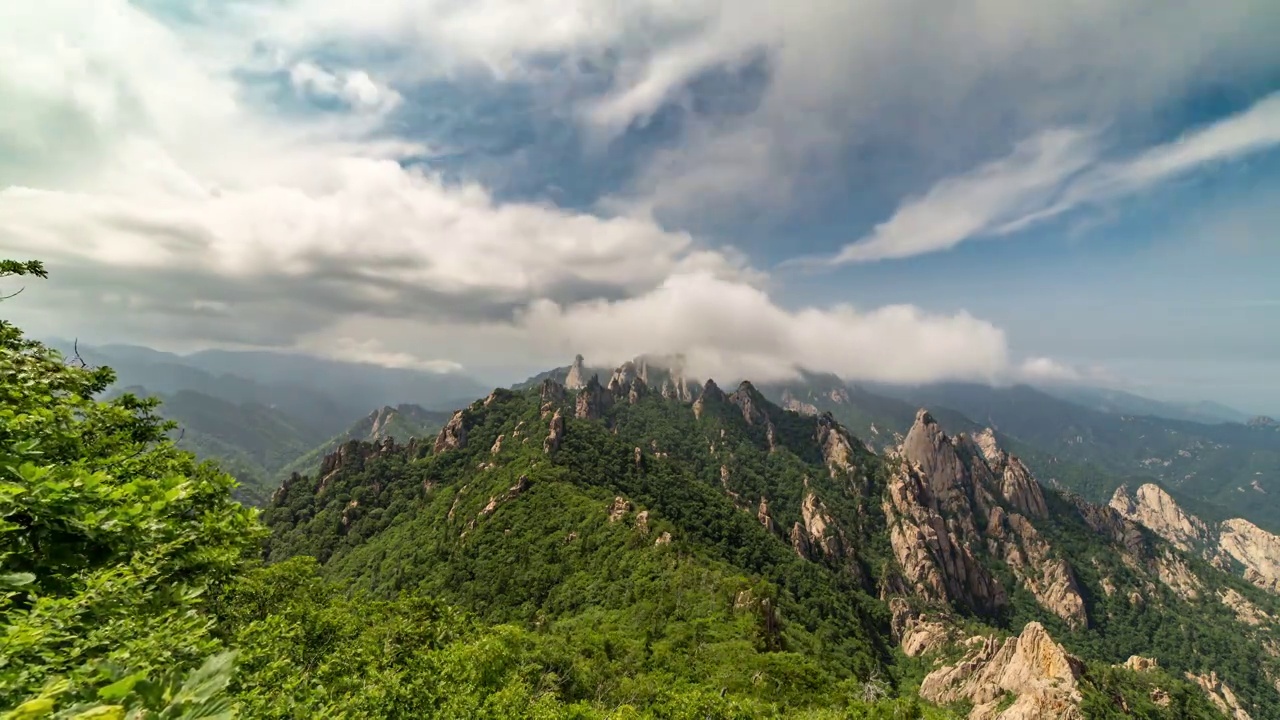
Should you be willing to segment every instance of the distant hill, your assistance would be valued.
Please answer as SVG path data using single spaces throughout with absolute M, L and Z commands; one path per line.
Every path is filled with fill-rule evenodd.
M 215 460 L 240 481 L 239 500 L 259 505 L 279 483 L 281 473 L 292 467 L 309 467 L 308 460 L 322 456 L 332 441 L 390 435 L 398 439 L 434 432 L 448 415 L 443 411 L 464 405 L 488 391 L 465 375 L 390 368 L 366 364 L 341 362 L 300 355 L 263 352 L 210 351 L 181 355 L 132 345 L 78 346 L 65 341 L 50 344 L 90 365 L 112 367 L 118 378 L 107 394 L 126 392 L 162 398 L 161 415 L 178 423 L 179 444 L 201 458 Z
M 299 354 L 269 352 L 205 351 L 183 356 L 139 346 L 121 345 L 79 346 L 80 357 L 89 364 L 110 366 L 118 374 L 117 386 L 141 386 L 165 396 L 188 389 L 235 403 L 254 403 L 276 408 L 290 416 L 306 418 L 324 427 L 329 435 L 341 432 L 374 408 L 405 403 L 420 405 L 427 409 L 446 410 L 465 405 L 489 389 L 461 373 L 439 373 L 323 359 Z M 68 341 L 49 343 L 68 354 L 72 347 Z
M 190 390 L 183 390 L 170 394 L 158 393 L 141 386 L 116 387 L 111 394 L 128 392 L 143 397 L 157 396 L 162 402 L 160 415 L 179 424 L 174 433 L 179 446 L 194 453 L 199 457 L 216 461 L 241 483 L 236 495 L 243 502 L 261 504 L 278 482 L 276 477 L 281 468 L 312 449 L 328 435 L 325 425 L 304 417 L 292 416 L 278 409 L 252 402 L 238 403 Z
M 1222 404 L 1208 401 L 1189 403 L 1176 403 L 1159 401 L 1118 390 L 1080 386 L 1040 387 L 1045 393 L 1089 408 L 1112 414 L 1148 416 L 1208 424 L 1214 424 L 1227 422 L 1244 423 L 1250 419 L 1249 415 Z

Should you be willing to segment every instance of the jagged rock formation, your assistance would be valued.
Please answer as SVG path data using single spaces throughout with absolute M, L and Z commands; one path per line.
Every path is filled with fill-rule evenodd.
M 1212 671 L 1206 675 L 1198 675 L 1187 672 L 1184 676 L 1189 680 L 1199 685 L 1206 693 L 1215 706 L 1225 715 L 1233 720 L 1252 720 L 1251 716 L 1245 711 L 1235 693 L 1219 679 L 1216 672 Z
M 890 598 L 889 606 L 891 614 L 891 630 L 894 640 L 898 642 L 907 657 L 915 657 L 939 650 L 949 644 L 951 635 L 946 622 L 933 619 L 929 616 L 913 612 L 907 600 L 900 597 Z
M 624 498 L 620 496 L 616 496 L 610 508 L 608 517 L 610 522 L 616 522 L 626 515 L 632 508 L 631 504 Z
M 854 452 L 848 435 L 835 421 L 829 413 L 825 413 L 818 418 L 816 439 L 822 450 L 823 457 L 833 478 L 840 473 L 854 470 L 853 462 Z
M 491 496 L 487 504 L 479 513 L 480 516 L 487 516 L 493 513 L 500 504 L 514 499 L 530 487 L 530 482 L 527 476 L 521 475 L 515 484 L 508 488 L 506 492 L 501 495 Z
M 1041 487 L 1032 477 L 1030 472 L 1020 459 L 1007 453 L 998 446 L 992 428 L 987 428 L 973 439 L 991 470 L 999 480 L 1000 493 L 1012 506 L 1031 518 L 1040 519 L 1049 516 Z
M 748 425 L 764 428 L 769 450 L 776 450 L 776 429 L 767 410 L 768 402 L 749 381 L 743 381 L 735 392 L 728 396 L 728 401 L 740 409 L 744 419 Z
M 1228 588 L 1219 592 L 1219 597 L 1223 604 L 1232 610 L 1240 621 L 1248 625 L 1255 626 L 1269 625 L 1276 621 L 1273 617 L 1259 608 L 1234 589 Z
M 1183 551 L 1198 554 L 1222 570 L 1240 566 L 1244 578 L 1253 584 L 1269 591 L 1280 593 L 1280 536 L 1270 533 L 1243 519 L 1230 519 L 1214 526 L 1182 510 L 1171 496 L 1156 484 L 1141 485 L 1134 494 L 1124 487 L 1118 488 L 1110 501 L 1110 507 L 1125 518 L 1142 525 Z
M 776 527 L 770 511 L 767 499 L 762 496 L 757 511 L 757 518 L 765 528 L 771 532 L 776 532 Z
M 578 353 L 574 358 L 564 382 L 564 388 L 570 391 L 574 391 L 582 389 L 587 384 L 586 371 L 584 365 L 584 359 L 582 355 Z
M 435 441 L 432 452 L 439 453 L 451 450 L 462 449 L 466 447 L 467 437 L 466 417 L 464 411 L 456 411 L 447 424 L 442 428 Z
M 817 416 L 819 411 L 816 405 L 802 401 L 793 394 L 790 389 L 785 389 L 781 398 L 781 404 L 784 409 L 793 411 L 805 416 Z
M 612 396 L 601 386 L 597 376 L 593 376 L 578 393 L 575 406 L 575 417 L 582 419 L 600 419 L 612 404 Z
M 1209 529 L 1201 520 L 1184 512 L 1169 494 L 1157 485 L 1149 483 L 1140 486 L 1135 494 L 1130 494 L 1127 488 L 1122 486 L 1115 491 L 1108 505 L 1123 516 L 1149 529 L 1183 551 L 1194 552 L 1211 542 Z
M 975 548 L 985 547 L 990 554 L 1004 561 L 1040 604 L 1077 628 L 1088 623 L 1084 603 L 1069 563 L 1055 555 L 1028 518 L 1047 516 L 1042 490 L 1018 460 L 1001 451 L 988 433 L 980 443 L 963 436 L 948 438 L 928 412 L 921 409 L 899 452 L 900 463 L 890 479 L 885 511 L 890 520 L 890 543 L 906 584 L 905 590 L 938 601 L 962 603 L 981 612 L 994 612 L 1007 603 L 1007 593 L 975 555 Z M 1005 511 L 1001 500 L 1017 511 Z
M 1136 672 L 1144 672 L 1153 670 L 1159 667 L 1157 659 L 1135 655 L 1131 655 L 1122 666 Z
M 1237 518 L 1224 521 L 1220 526 L 1218 542 L 1220 549 L 1227 555 L 1244 566 L 1244 578 L 1257 586 L 1280 594 L 1280 537 L 1259 528 L 1249 521 Z
M 842 531 L 837 525 L 822 501 L 810 490 L 804 496 L 801 507 L 802 523 L 798 523 L 793 527 L 792 536 L 793 546 L 801 556 L 811 560 L 825 558 L 834 561 L 847 560 L 849 544 Z
M 708 379 L 699 396 L 694 402 L 692 407 L 696 419 L 700 419 L 706 413 L 706 408 L 712 405 L 725 402 L 728 398 L 725 394 L 713 380 Z
M 1052 718 L 1067 720 L 1084 720 L 1080 705 L 1082 698 L 1077 682 L 1083 671 L 1083 662 L 1068 653 L 1051 638 L 1040 623 L 1032 622 L 1026 625 L 1020 636 L 1004 639 L 973 637 L 967 643 L 975 648 L 958 663 L 935 670 L 925 677 L 920 688 L 921 697 L 944 704 L 965 700 L 973 702 L 970 720 L 1038 720 Z M 1012 704 L 1000 710 L 1001 702 L 1006 693 L 1016 696 Z
M 565 432 L 565 422 L 560 410 L 556 409 L 549 425 L 549 431 L 547 436 L 544 441 L 543 447 L 544 453 L 549 454 L 558 450 L 562 444 Z

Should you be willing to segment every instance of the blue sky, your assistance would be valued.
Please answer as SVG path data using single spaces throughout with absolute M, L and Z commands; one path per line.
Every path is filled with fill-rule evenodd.
M 1110 384 L 1168 399 L 1216 399 L 1253 412 L 1280 412 L 1280 61 L 1280 9 L 1265 0 L 1058 3 L 816 0 L 812 3 L 543 0 L 445 0 L 146 2 L 64 0 L 0 11 L 0 106 L 19 109 L 0 118 L 0 239 L 5 254 L 46 258 L 55 276 L 5 310 L 36 332 L 186 349 L 214 346 L 279 348 L 511 380 L 578 352 L 607 363 L 643 352 L 684 352 L 704 374 L 779 377 L 801 365 L 858 379 L 905 382 L 952 379 Z

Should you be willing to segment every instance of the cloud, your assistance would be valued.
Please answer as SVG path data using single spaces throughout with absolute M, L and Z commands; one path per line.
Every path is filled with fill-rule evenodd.
M 369 364 L 402 369 L 413 369 L 444 374 L 462 371 L 464 366 L 454 361 L 445 359 L 423 360 L 410 353 L 387 350 L 377 339 L 357 340 L 347 337 L 328 338 L 321 342 L 313 344 L 303 343 L 299 345 L 298 349 L 306 350 L 319 357 L 342 361 Z
M 908 257 L 950 249 L 968 240 L 1011 233 L 1083 206 L 1109 203 L 1169 181 L 1176 177 L 1280 145 L 1280 92 L 1264 98 L 1248 109 L 1123 160 L 1102 162 L 1098 144 L 1085 131 L 1069 129 L 1049 130 L 1018 144 L 1011 154 L 964 174 L 944 179 L 919 198 L 908 200 L 867 236 L 845 246 L 827 262 L 839 264 Z
M 560 358 L 568 347 L 617 360 L 645 352 L 685 352 L 706 375 L 784 376 L 798 365 L 864 378 L 910 380 L 999 375 L 1010 367 L 1002 331 L 967 314 L 933 315 L 905 305 L 862 311 L 842 305 L 786 310 L 769 295 L 770 280 L 733 248 L 716 247 L 642 217 L 598 215 L 534 203 L 504 202 L 476 183 L 453 182 L 397 161 L 421 148 L 407 138 L 368 135 L 368 108 L 391 96 L 366 76 L 301 59 L 291 64 L 293 85 L 307 93 L 341 98 L 350 112 L 283 120 L 234 81 L 236 64 L 223 57 L 204 58 L 135 6 L 102 1 L 81 14 L 77 3 L 48 6 L 60 16 L 9 14 L 5 39 L 20 40 L 21 66 L 0 64 L 0 105 L 17 110 L 6 115 L 5 139 L 28 151 L 0 158 L 0 242 L 8 254 L 45 258 L 54 276 L 5 310 L 38 321 L 35 331 L 167 344 L 292 348 L 332 357 L 442 370 L 493 362 L 493 355 L 514 366 L 539 353 Z M 64 164 L 43 117 L 69 130 L 56 141 L 94 150 Z M 58 51 L 59 36 L 76 38 L 74 45 Z
M 364 112 L 383 113 L 390 112 L 404 100 L 395 90 L 376 82 L 364 70 L 345 70 L 337 73 L 331 72 L 311 62 L 298 62 L 289 69 L 290 82 L 298 93 L 325 99 L 337 99 L 348 106 Z
M 762 290 L 702 273 L 674 275 L 650 293 L 617 301 L 596 301 L 562 306 L 547 300 L 534 303 L 517 320 L 533 345 L 551 350 L 573 347 L 596 362 L 616 363 L 646 353 L 686 355 L 690 372 L 703 377 L 773 379 L 794 376 L 798 367 L 835 373 L 847 378 L 908 383 L 945 379 L 993 380 L 1010 371 L 1004 334 L 997 327 L 963 313 L 935 316 L 910 306 L 888 306 L 863 313 L 847 305 L 789 310 L 779 307 Z
M 972 172 L 939 182 L 922 197 L 905 202 L 889 220 L 877 226 L 869 236 L 843 248 L 831 261 L 837 264 L 906 257 L 948 249 L 971 237 L 984 234 L 1000 223 L 1011 221 L 1049 203 L 1069 178 L 1089 164 L 1095 151 L 1087 135 L 1073 130 L 1051 130 L 1019 144 L 1009 156 L 985 165 Z

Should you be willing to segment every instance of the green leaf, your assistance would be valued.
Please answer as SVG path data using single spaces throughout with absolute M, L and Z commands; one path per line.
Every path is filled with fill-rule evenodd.
M 135 685 L 145 677 L 145 673 L 139 672 L 124 678 L 100 689 L 98 692 L 98 697 L 104 700 L 119 700 L 130 694 L 133 690 Z
M 0 574 L 0 588 L 12 588 L 21 587 L 32 583 L 36 580 L 36 576 L 31 573 L 21 572 L 17 573 Z

